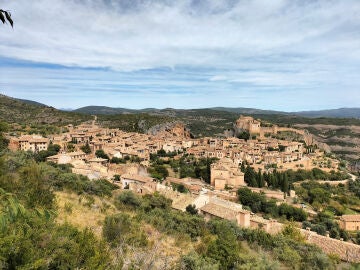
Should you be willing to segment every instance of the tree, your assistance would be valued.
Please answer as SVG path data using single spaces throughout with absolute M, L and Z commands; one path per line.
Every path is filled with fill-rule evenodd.
M 253 168 L 248 165 L 245 170 L 244 177 L 245 182 L 250 186 L 253 187 L 257 187 L 258 185 L 256 178 L 256 173 Z
M 73 143 L 68 143 L 66 149 L 67 147 L 67 151 L 70 152 L 74 152 L 75 151 L 75 147 Z
M 112 157 L 112 160 L 111 158 L 110 163 L 114 163 L 117 164 L 121 163 L 126 164 L 126 160 L 125 160 L 121 158 L 116 157 Z
M 91 149 L 88 143 L 87 143 L 83 146 L 79 148 L 86 154 L 90 154 L 91 153 Z
M 240 139 L 243 139 L 247 141 L 250 137 L 250 136 L 249 132 L 245 131 L 244 131 L 238 135 L 239 140 Z
M 161 157 L 165 157 L 167 153 L 166 152 L 164 149 L 161 149 L 157 151 L 157 155 Z
M 186 193 L 187 191 L 186 187 L 182 184 L 178 184 L 177 186 L 176 184 L 176 190 L 181 193 Z
M 245 167 L 245 163 L 244 160 L 241 164 L 241 168 L 240 166 L 241 172 L 243 172 L 244 173 L 246 169 Z
M 51 142 L 48 147 L 47 150 L 48 151 L 54 153 L 53 155 L 57 154 L 60 150 L 61 148 L 61 146 L 57 144 L 54 144 Z
M 196 215 L 198 212 L 198 210 L 197 210 L 195 205 L 189 204 L 186 208 L 186 212 L 191 213 L 189 214 Z
M 109 160 L 109 156 L 103 151 L 105 150 L 100 149 L 99 151 L 98 149 L 95 153 L 96 157 L 100 158 L 107 159 Z
M 168 170 L 167 169 L 164 165 L 155 165 L 154 167 L 150 167 L 149 170 L 150 175 L 154 178 L 157 178 L 158 180 L 162 180 L 166 178 L 169 174 Z
M 11 13 L 8 11 L 7 11 L 0 9 L 0 20 L 1 20 L 3 24 L 8 23 L 6 22 L 10 23 L 11 27 L 13 27 L 13 21 L 11 17 Z
M 259 189 L 260 188 L 264 187 L 265 185 L 264 177 L 260 169 L 257 174 L 257 180 Z
M 283 192 L 286 193 L 288 193 L 289 189 L 289 183 L 288 178 L 286 173 L 284 173 L 282 177 L 282 187 L 281 187 Z

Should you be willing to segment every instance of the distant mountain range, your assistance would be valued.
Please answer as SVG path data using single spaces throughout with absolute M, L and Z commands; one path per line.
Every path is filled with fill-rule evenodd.
M 171 108 L 161 109 L 149 108 L 136 110 L 134 109 L 120 108 L 116 108 L 104 106 L 87 106 L 72 111 L 75 112 L 89 114 L 111 115 L 115 114 L 136 113 L 163 113 L 192 111 L 205 110 L 210 110 L 221 111 L 240 114 L 248 114 L 252 115 L 257 114 L 264 114 L 293 115 L 314 118 L 322 117 L 339 118 L 356 118 L 360 119 L 360 108 L 344 108 L 325 110 L 311 111 L 289 112 L 278 111 L 270 110 L 266 110 L 250 108 L 244 108 L 240 107 L 238 108 L 216 107 L 201 109 L 175 109 Z
M 360 108 L 340 108 L 338 109 L 323 110 L 315 111 L 303 111 L 294 113 L 294 114 L 306 117 L 326 117 L 345 118 L 360 118 Z
M 142 110 L 137 110 L 122 108 L 115 108 L 104 106 L 88 106 L 73 110 L 73 112 L 76 112 L 90 114 L 99 114 L 110 115 L 115 114 L 132 113 L 136 113 L 141 111 Z
M 330 118 L 355 118 L 360 119 L 360 108 L 344 108 L 324 110 L 303 111 L 295 112 L 288 112 L 272 110 L 266 110 L 251 108 L 239 107 L 235 108 L 223 107 L 217 107 L 198 109 L 181 109 L 167 108 L 163 109 L 149 108 L 139 109 L 117 108 L 105 106 L 87 106 L 76 109 L 60 109 L 57 111 L 62 111 L 94 115 L 105 115 L 128 114 L 145 113 L 167 115 L 172 116 L 198 112 L 207 112 L 216 111 L 227 112 L 235 114 L 260 115 L 271 115 L 294 116 L 300 116 L 310 118 L 319 118 L 323 117 Z M 50 108 L 55 111 L 56 109 L 36 101 L 12 98 L 4 95 L 0 95 L 0 99 L 2 99 L 4 105 L 4 100 L 14 100 L 38 107 L 45 107 Z

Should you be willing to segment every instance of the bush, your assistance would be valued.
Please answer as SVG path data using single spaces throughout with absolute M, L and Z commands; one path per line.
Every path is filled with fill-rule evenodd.
M 169 174 L 169 173 L 167 169 L 164 165 L 154 165 L 154 166 L 149 168 L 149 172 L 153 178 L 157 178 L 158 180 L 162 180 L 166 178 Z
M 108 242 L 113 246 L 117 246 L 125 244 L 134 246 L 141 247 L 147 246 L 148 242 L 146 236 L 142 230 L 141 231 L 140 225 L 137 221 L 131 218 L 129 214 L 121 213 L 116 215 L 106 217 L 104 222 L 103 229 L 103 236 L 106 240 Z
M 126 160 L 121 158 L 115 157 L 113 157 L 110 161 L 110 163 L 120 164 L 123 163 L 121 164 L 126 164 Z
M 183 255 L 180 259 L 180 261 L 178 269 L 185 270 L 204 270 L 202 269 L 211 270 L 217 270 L 219 269 L 219 265 L 216 261 L 209 258 L 198 255 L 196 252 L 190 252 L 189 254 Z
M 153 194 L 147 194 L 143 196 L 142 206 L 141 204 L 142 210 L 149 211 L 156 208 L 157 208 L 169 210 L 171 206 L 172 200 L 171 200 L 156 192 Z
M 105 269 L 111 267 L 111 261 L 108 249 L 89 229 L 80 230 L 68 224 L 59 225 L 55 223 L 53 219 L 47 219 L 34 214 L 29 213 L 26 218 L 14 222 L 3 231 L 0 232 L 0 248 L 1 252 L 0 265 L 6 269 Z
M 265 195 L 254 192 L 247 188 L 240 188 L 237 192 L 240 203 L 245 206 L 249 206 L 252 212 L 256 213 L 261 212 L 268 214 L 274 217 L 285 216 L 287 220 L 303 221 L 307 219 L 307 215 L 305 211 L 301 209 L 294 207 L 284 203 L 279 206 L 277 206 L 275 201 L 266 199 Z
M 117 198 L 117 202 L 118 200 L 121 204 L 134 208 L 138 208 L 141 204 L 141 198 L 140 198 L 131 191 L 123 191 Z
M 186 212 L 190 213 L 188 214 L 196 215 L 198 212 L 198 210 L 197 210 L 195 205 L 193 205 L 189 204 L 186 208 Z

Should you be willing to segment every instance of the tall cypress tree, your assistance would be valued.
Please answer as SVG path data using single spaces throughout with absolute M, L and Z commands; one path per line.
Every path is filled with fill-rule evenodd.
M 284 193 L 288 193 L 289 191 L 289 183 L 288 178 L 286 173 L 283 173 L 282 182 L 282 188 L 281 188 Z
M 245 162 L 244 160 L 241 164 L 240 171 L 241 169 L 241 172 L 245 173 L 246 168 L 245 167 Z
M 258 172 L 258 187 L 261 188 L 265 186 L 265 183 L 263 174 L 262 173 L 260 169 Z

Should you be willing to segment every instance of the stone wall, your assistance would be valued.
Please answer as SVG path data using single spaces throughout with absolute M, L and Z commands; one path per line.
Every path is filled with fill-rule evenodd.
M 315 245 L 319 247 L 324 253 L 329 254 L 337 254 L 341 260 L 349 262 L 355 262 L 360 263 L 360 245 L 358 245 L 343 241 L 324 236 L 316 234 L 317 233 L 302 229 L 301 232 L 305 237 L 307 242 Z

